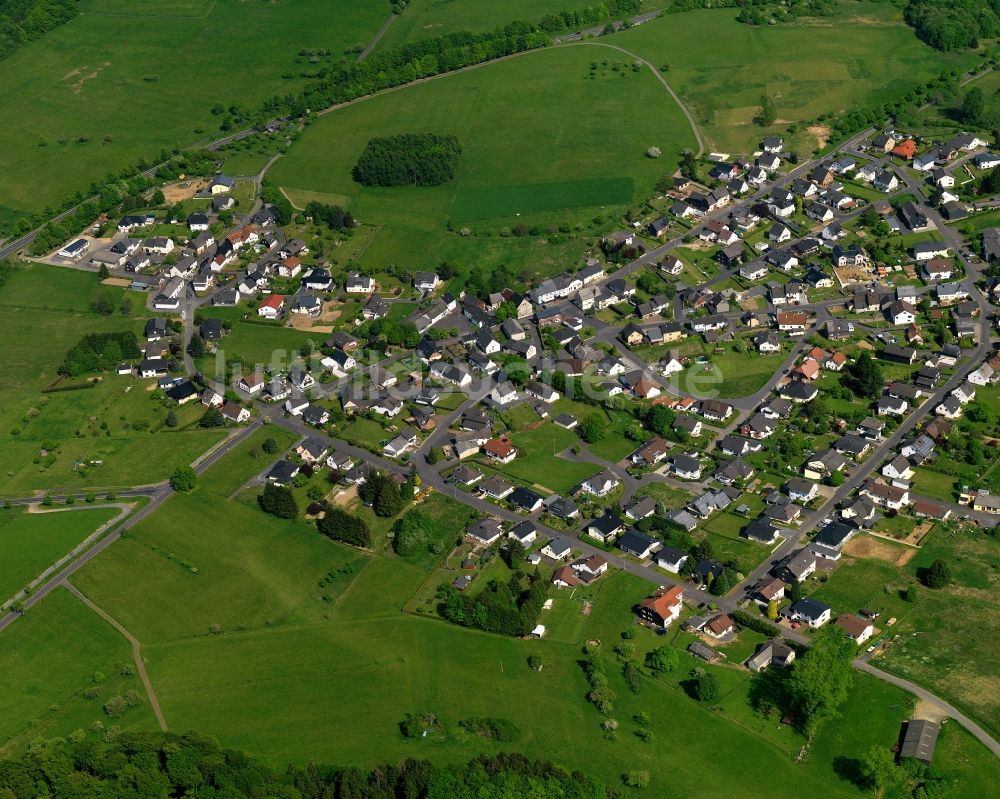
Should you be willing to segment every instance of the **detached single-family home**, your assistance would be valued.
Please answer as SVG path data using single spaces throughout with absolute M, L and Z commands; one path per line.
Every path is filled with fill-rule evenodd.
M 651 625 L 664 628 L 668 626 L 679 617 L 683 607 L 683 591 L 680 586 L 673 586 L 669 588 L 660 589 L 650 596 L 642 600 L 639 607 L 639 618 L 644 622 Z

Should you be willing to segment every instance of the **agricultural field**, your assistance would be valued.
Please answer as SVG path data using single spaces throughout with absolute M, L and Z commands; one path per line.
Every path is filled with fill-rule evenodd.
M 13 596 L 51 565 L 67 554 L 105 523 L 114 518 L 120 512 L 115 508 L 105 507 L 30 513 L 17 507 L 0 511 L 0 562 L 4 563 L 0 575 L 0 605 Z
M 0 693 L 0 755 L 23 751 L 29 741 L 63 735 L 96 722 L 108 727 L 115 724 L 124 729 L 155 730 L 156 722 L 147 702 L 126 712 L 121 718 L 110 721 L 102 711 L 102 702 L 129 689 L 143 690 L 137 677 L 121 677 L 121 667 L 132 662 L 130 646 L 118 632 L 65 589 L 59 588 L 4 633 L 4 644 L 0 651 L 0 666 L 11 689 Z M 82 695 L 90 689 L 96 689 L 96 696 L 90 700 Z
M 758 27 L 735 23 L 733 9 L 699 10 L 665 16 L 606 40 L 648 60 L 658 67 L 669 66 L 664 76 L 697 119 L 709 150 L 743 153 L 755 151 L 763 134 L 782 131 L 787 124 L 891 97 L 951 67 L 964 68 L 975 61 L 975 55 L 941 53 L 918 41 L 912 29 L 903 24 L 900 9 L 890 4 L 845 2 L 834 16 L 801 19 L 793 23 Z M 774 128 L 761 128 L 753 122 L 765 92 L 776 107 L 777 119 Z M 806 154 L 817 146 L 817 136 L 803 132 L 792 140 Z
M 362 257 L 362 264 L 406 263 L 416 268 L 434 267 L 442 260 L 465 267 L 474 261 L 486 270 L 502 260 L 513 269 L 539 274 L 565 268 L 563 248 L 540 235 L 500 237 L 501 228 L 565 226 L 567 231 L 597 215 L 616 215 L 625 205 L 645 199 L 667 164 L 673 164 L 680 149 L 692 145 L 693 136 L 678 107 L 647 68 L 636 71 L 616 54 L 582 47 L 540 51 L 381 95 L 337 110 L 312 123 L 270 174 L 292 198 L 304 190 L 342 196 L 358 220 L 382 226 Z M 368 188 L 355 183 L 350 172 L 370 137 L 421 132 L 456 135 L 463 149 L 454 180 L 436 187 Z M 644 152 L 654 144 L 664 152 L 660 160 L 647 158 Z M 522 131 L 526 136 L 511 136 L 509 131 Z M 581 255 L 578 243 L 571 259 Z M 471 235 L 458 235 L 466 227 Z
M 999 732 L 996 721 L 1000 714 L 1000 672 L 997 668 L 998 610 L 997 590 L 1000 561 L 995 540 L 984 535 L 978 528 L 955 529 L 948 525 L 937 529 L 918 549 L 866 537 L 847 546 L 856 555 L 848 556 L 824 584 L 815 589 L 814 596 L 832 605 L 835 612 L 855 613 L 863 606 L 881 611 L 883 632 L 900 637 L 874 664 L 919 684 L 954 703 L 995 734 Z M 939 557 L 950 565 L 954 581 L 946 589 L 932 590 L 918 583 L 917 575 Z M 907 603 L 899 592 L 913 585 L 917 599 Z M 883 622 L 894 616 L 899 620 L 892 628 L 885 627 Z
M 47 393 L 41 391 L 58 379 L 58 369 L 68 351 L 86 334 L 130 330 L 141 334 L 145 296 L 99 284 L 96 275 L 26 262 L 13 270 L 0 292 L 0 338 L 5 342 L 4 355 L 7 377 L 0 385 L 0 443 L 5 453 L 5 465 L 0 471 L 0 494 L 20 496 L 38 489 L 82 489 L 99 486 L 119 487 L 163 481 L 179 463 L 189 463 L 223 437 L 223 431 L 197 428 L 198 405 L 177 409 L 179 425 L 171 430 L 163 426 L 168 407 L 152 396 L 154 383 L 106 373 L 91 388 Z M 90 301 L 99 292 L 109 296 L 116 311 L 107 317 L 91 310 Z M 84 384 L 88 376 L 64 379 L 61 384 Z M 150 448 L 155 448 L 160 457 L 149 458 Z M 127 313 L 120 304 L 128 299 Z
M 630 607 L 649 590 L 647 582 L 617 573 L 587 592 L 593 608 L 584 616 L 581 602 L 567 592 L 556 592 L 550 641 L 518 641 L 454 627 L 439 621 L 399 613 L 399 600 L 423 580 L 427 571 L 377 556 L 346 577 L 347 584 L 320 621 L 143 642 L 151 676 L 169 725 L 177 729 L 197 728 L 230 745 L 260 753 L 273 760 L 369 763 L 413 757 L 448 760 L 497 751 L 497 745 L 462 732 L 456 721 L 476 714 L 511 719 L 523 732 L 514 748 L 574 768 L 584 768 L 611 784 L 629 767 L 649 768 L 657 796 L 711 789 L 746 796 L 765 795 L 775 780 L 792 780 L 802 789 L 833 797 L 858 797 L 861 790 L 845 780 L 839 765 L 848 759 L 859 760 L 873 743 L 890 746 L 911 704 L 899 690 L 860 676 L 843 713 L 820 730 L 813 754 L 800 766 L 792 762 L 805 739 L 788 727 L 763 720 L 746 706 L 750 675 L 723 666 L 711 667 L 724 689 L 711 710 L 691 700 L 680 687 L 695 663 L 682 652 L 680 670 L 661 679 L 643 678 L 635 695 L 626 687 L 610 649 L 629 625 Z M 580 642 L 595 639 L 604 642 L 606 669 L 617 696 L 613 716 L 622 720 L 617 742 L 606 741 L 599 725 L 604 718 L 583 699 L 588 689 L 578 664 Z M 979 746 L 951 730 L 962 744 L 946 752 L 935 765 L 973 790 L 987 783 L 991 761 Z M 396 729 L 401 716 L 415 708 L 432 710 L 446 721 L 446 734 L 424 741 L 404 740 Z M 45 711 L 52 732 L 84 724 L 82 701 L 70 694 L 87 672 L 82 673 L 60 695 L 66 706 Z M 721 748 L 739 752 L 744 764 L 738 771 L 711 767 Z M 635 640 L 638 656 L 665 642 L 641 630 Z M 640 726 L 632 717 L 646 713 L 653 737 L 645 744 L 631 733 Z M 699 748 L 670 733 L 679 727 L 699 730 Z M 199 591 L 187 598 L 186 609 L 203 616 L 206 609 Z M 526 657 L 541 653 L 545 666 L 540 673 L 527 668 Z M 684 765 L 668 769 L 656 768 L 663 761 Z M 239 581 L 253 584 L 244 572 Z
M 361 3 L 350 0 L 297 0 L 293 3 L 193 2 L 189 0 L 165 0 L 152 4 L 129 0 L 84 0 L 79 16 L 37 41 L 28 43 L 6 60 L 0 82 L 0 104 L 6 111 L 0 123 L 0 139 L 7 143 L 7 167 L 0 179 L 0 196 L 8 211 L 34 212 L 143 157 L 153 158 L 162 150 L 216 138 L 222 117 L 211 112 L 215 103 L 253 107 L 266 98 L 300 87 L 306 81 L 299 74 L 335 64 L 347 49 L 367 43 L 389 15 L 392 6 L 381 0 Z M 330 51 L 314 63 L 300 49 Z

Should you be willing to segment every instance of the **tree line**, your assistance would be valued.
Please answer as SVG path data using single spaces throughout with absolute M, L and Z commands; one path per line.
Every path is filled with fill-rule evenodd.
M 361 185 L 390 187 L 407 185 L 426 186 L 439 185 L 453 179 L 462 150 L 460 143 L 455 136 L 429 133 L 407 133 L 370 139 L 352 171 L 352 178 Z
M 265 797 L 288 799 L 504 799 L 508 797 L 562 797 L 566 799 L 620 799 L 624 794 L 580 772 L 569 773 L 548 761 L 532 760 L 515 752 L 480 756 L 465 763 L 439 764 L 410 758 L 399 764 L 382 764 L 368 770 L 350 766 L 307 765 L 274 767 L 262 758 L 220 746 L 216 740 L 195 732 L 183 733 L 119 732 L 102 740 L 79 729 L 66 738 L 35 743 L 21 756 L 0 760 L 0 796 L 10 799 L 34 799 L 42 795 L 51 799 L 127 799 L 134 797 L 198 796 L 207 799 L 247 799 Z
M 110 216 L 148 206 L 147 192 L 161 182 L 178 179 L 180 174 L 207 175 L 215 170 L 214 157 L 206 151 L 177 152 L 173 153 L 163 150 L 157 159 L 162 164 L 153 175 L 142 175 L 155 164 L 144 159 L 133 167 L 125 167 L 108 174 L 103 180 L 92 183 L 86 197 L 79 191 L 56 207 L 48 207 L 32 218 L 20 218 L 16 226 L 17 233 L 22 234 L 44 224 L 62 211 L 78 205 L 75 211 L 59 222 L 50 223 L 40 230 L 31 246 L 33 254 L 45 253 L 62 243 L 103 214 Z
M 90 372 L 107 371 L 114 368 L 124 360 L 139 358 L 142 353 L 138 345 L 135 333 L 130 331 L 86 335 L 67 353 L 58 371 L 63 375 L 73 377 Z
M 0 59 L 7 57 L 24 44 L 41 38 L 55 28 L 74 18 L 80 12 L 76 0 L 5 0 L 0 6 Z

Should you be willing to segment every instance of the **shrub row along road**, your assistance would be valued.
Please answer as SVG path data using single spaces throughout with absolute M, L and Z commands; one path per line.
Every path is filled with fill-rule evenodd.
M 150 502 L 129 517 L 114 531 L 99 541 L 40 585 L 37 590 L 23 601 L 23 611 L 31 608 L 121 537 L 123 533 L 158 509 L 175 492 L 167 483 L 144 496 L 149 496 Z M 230 452 L 262 425 L 262 421 L 258 419 L 226 440 L 193 467 L 196 473 L 201 474 Z M 0 633 L 10 626 L 23 613 L 11 611 L 0 617 Z

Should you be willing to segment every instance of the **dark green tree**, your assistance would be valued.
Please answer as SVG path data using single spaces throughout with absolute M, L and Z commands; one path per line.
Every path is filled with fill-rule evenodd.
M 262 510 L 279 518 L 291 519 L 298 517 L 298 506 L 293 493 L 289 487 L 272 484 L 267 484 L 257 500 Z
M 194 489 L 197 483 L 197 475 L 190 466 L 185 465 L 183 466 L 178 466 L 174 471 L 170 479 L 171 486 L 175 491 L 182 492 L 189 492 Z

